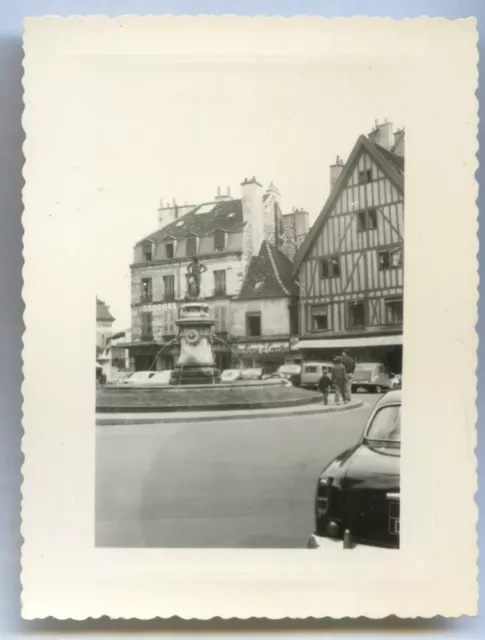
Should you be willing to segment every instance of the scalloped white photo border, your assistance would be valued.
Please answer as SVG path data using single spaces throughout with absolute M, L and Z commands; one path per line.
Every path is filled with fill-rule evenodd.
M 106 615 L 115 618 L 280 618 L 384 616 L 418 617 L 474 615 L 477 611 L 476 458 L 476 399 L 478 268 L 477 150 L 478 112 L 477 30 L 475 20 L 361 18 L 327 19 L 316 17 L 125 17 L 87 17 L 26 19 L 24 37 L 24 216 L 24 302 L 23 396 L 22 581 L 22 614 L 24 618 L 82 619 Z M 397 553 L 368 553 L 360 548 L 334 557 L 307 550 L 99 549 L 94 544 L 95 419 L 92 356 L 94 349 L 96 219 L 103 214 L 96 200 L 97 179 L 86 129 L 90 120 L 90 101 L 80 98 L 79 85 L 88 91 L 97 56 L 143 56 L 204 57 L 208 60 L 246 59 L 256 65 L 275 56 L 290 62 L 320 59 L 342 68 L 356 60 L 395 65 L 406 109 L 405 339 L 403 409 L 401 548 Z M 66 376 L 66 363 L 76 363 Z

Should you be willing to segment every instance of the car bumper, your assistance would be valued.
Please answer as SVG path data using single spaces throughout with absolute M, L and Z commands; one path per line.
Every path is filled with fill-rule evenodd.
M 355 544 L 349 548 L 345 547 L 342 539 L 337 539 L 318 536 L 316 534 L 312 534 L 308 541 L 307 547 L 310 549 L 315 549 L 332 553 L 352 552 L 367 556 L 380 555 L 384 552 L 395 552 L 400 549 L 389 547 L 381 547 L 362 544 Z

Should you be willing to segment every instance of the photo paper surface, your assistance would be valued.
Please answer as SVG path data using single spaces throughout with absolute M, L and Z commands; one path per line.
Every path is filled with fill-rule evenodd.
M 477 322 L 477 38 L 475 21 L 438 19 L 171 17 L 29 19 L 25 21 L 24 100 L 24 297 L 25 301 L 22 550 L 23 615 L 27 618 L 133 617 L 240 618 L 473 615 L 477 607 L 475 422 Z

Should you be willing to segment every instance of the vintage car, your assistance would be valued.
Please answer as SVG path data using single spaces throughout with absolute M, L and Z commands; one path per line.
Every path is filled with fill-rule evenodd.
M 331 378 L 334 365 L 332 362 L 309 362 L 302 365 L 301 376 L 301 386 L 310 389 L 317 389 L 320 380 L 324 372 L 328 373 Z
M 366 425 L 361 438 L 355 446 L 341 454 L 325 468 L 318 479 L 315 498 L 315 530 L 308 542 L 308 548 L 325 550 L 351 548 L 359 544 L 388 549 L 399 548 L 400 504 L 400 455 L 401 433 L 401 391 L 389 391 L 378 400 Z
M 220 379 L 221 383 L 231 383 L 241 379 L 241 370 L 239 369 L 229 369 L 222 371 Z
M 355 367 L 352 377 L 351 386 L 352 393 L 354 393 L 360 389 L 364 389 L 370 392 L 380 393 L 384 390 L 391 389 L 391 378 L 384 364 L 380 363 L 358 363 Z
M 156 374 L 155 370 L 151 371 L 138 371 L 133 373 L 125 378 L 121 379 L 119 383 L 123 385 L 135 386 L 139 386 L 145 384 Z

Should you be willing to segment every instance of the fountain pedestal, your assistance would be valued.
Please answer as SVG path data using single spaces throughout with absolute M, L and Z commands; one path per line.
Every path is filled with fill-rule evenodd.
M 173 378 L 173 384 L 178 385 L 201 384 L 213 384 L 219 382 L 219 373 L 215 364 L 211 346 L 213 333 L 214 321 L 210 316 L 210 307 L 205 302 L 185 303 L 180 310 L 180 316 L 176 323 L 178 330 L 178 339 L 180 343 L 180 355 L 174 369 Z

